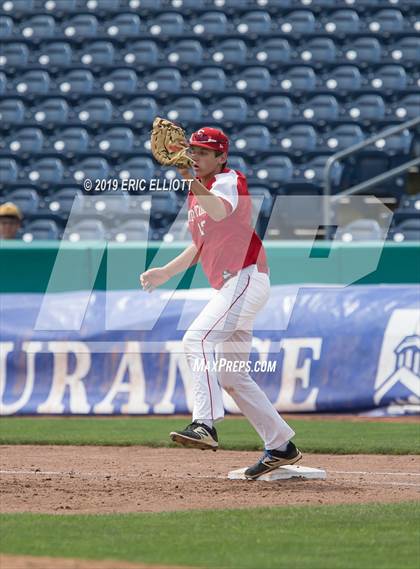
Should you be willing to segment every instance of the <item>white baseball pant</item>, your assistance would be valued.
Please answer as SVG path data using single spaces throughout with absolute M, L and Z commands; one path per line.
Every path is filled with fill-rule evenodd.
M 224 408 L 221 388 L 225 389 L 231 396 L 241 411 L 248 419 L 263 441 L 266 449 L 274 449 L 281 446 L 293 437 L 295 433 L 287 423 L 283 420 L 267 397 L 243 366 L 241 371 L 228 371 L 222 367 L 214 372 L 211 368 L 216 356 L 216 362 L 222 358 L 231 361 L 234 370 L 234 362 L 247 362 L 251 351 L 253 325 L 257 314 L 268 301 L 270 294 L 270 281 L 267 273 L 259 272 L 256 265 L 252 265 L 240 271 L 226 282 L 222 288 L 216 291 L 213 297 L 193 322 L 183 337 L 184 352 L 194 378 L 194 397 L 193 420 L 221 420 L 224 416 Z M 236 370 L 241 366 L 237 363 Z

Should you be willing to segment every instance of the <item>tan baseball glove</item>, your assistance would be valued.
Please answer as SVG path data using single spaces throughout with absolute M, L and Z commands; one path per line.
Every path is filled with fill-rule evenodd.
M 153 127 L 151 133 L 151 148 L 154 158 L 161 164 L 167 166 L 173 166 L 183 168 L 190 168 L 194 163 L 191 157 L 186 153 L 189 146 L 183 129 L 169 120 L 160 117 L 156 117 L 153 123 Z

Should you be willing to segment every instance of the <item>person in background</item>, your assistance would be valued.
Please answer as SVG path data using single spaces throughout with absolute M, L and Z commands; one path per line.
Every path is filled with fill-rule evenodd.
M 0 239 L 15 239 L 19 238 L 17 235 L 21 227 L 23 216 L 20 210 L 14 203 L 10 202 L 6 202 L 0 206 Z

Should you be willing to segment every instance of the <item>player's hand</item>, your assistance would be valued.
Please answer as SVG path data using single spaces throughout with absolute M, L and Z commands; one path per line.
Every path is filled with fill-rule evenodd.
M 146 271 L 140 275 L 140 283 L 143 289 L 148 292 L 152 292 L 155 288 L 163 284 L 171 278 L 167 271 L 163 268 L 154 268 Z

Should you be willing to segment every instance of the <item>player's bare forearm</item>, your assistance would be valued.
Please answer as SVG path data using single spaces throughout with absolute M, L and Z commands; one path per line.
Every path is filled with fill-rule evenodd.
M 199 253 L 196 246 L 193 242 L 181 253 L 171 261 L 163 267 L 171 277 L 179 273 L 184 271 L 198 262 L 199 258 Z
M 227 215 L 226 207 L 222 199 L 212 193 L 198 180 L 192 175 L 189 169 L 178 169 L 183 178 L 189 180 L 193 180 L 189 189 L 195 194 L 200 205 L 214 221 L 222 221 Z

